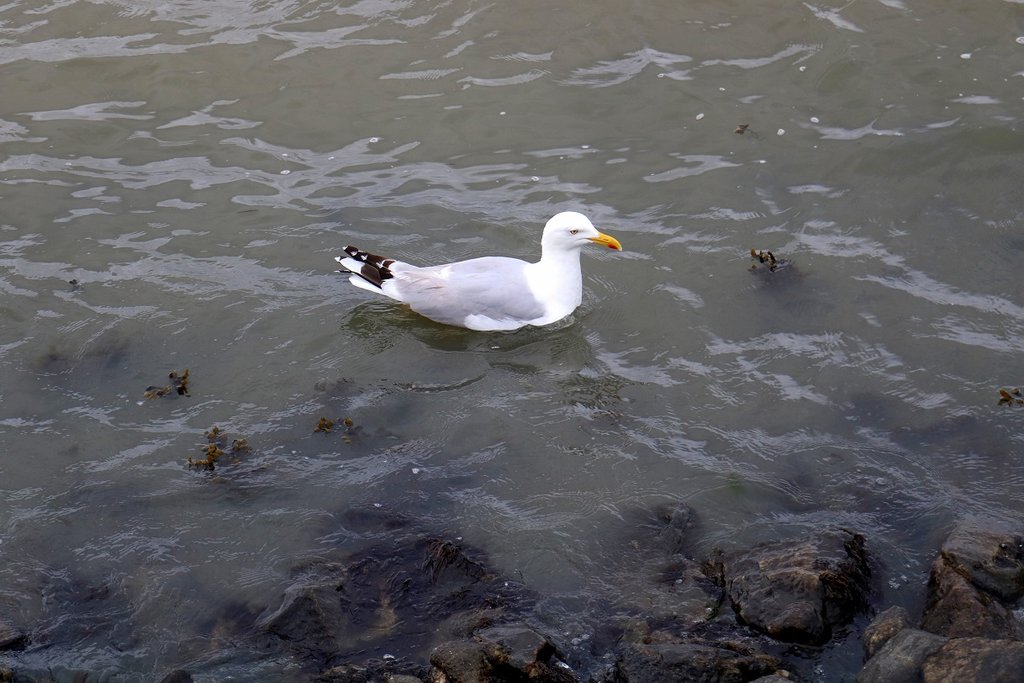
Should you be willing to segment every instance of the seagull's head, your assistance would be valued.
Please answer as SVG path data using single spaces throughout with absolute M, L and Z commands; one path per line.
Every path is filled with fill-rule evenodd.
M 586 216 L 577 212 L 567 211 L 556 214 L 546 224 L 543 232 L 542 245 L 543 249 L 556 249 L 565 251 L 576 250 L 590 243 L 598 244 L 612 249 L 621 251 L 622 247 L 618 240 L 597 230 Z

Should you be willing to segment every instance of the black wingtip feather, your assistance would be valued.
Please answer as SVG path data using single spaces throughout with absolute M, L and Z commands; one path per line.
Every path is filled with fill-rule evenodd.
M 392 273 L 389 268 L 396 260 L 372 254 L 350 245 L 342 249 L 348 256 L 362 263 L 362 267 L 357 274 L 375 286 L 381 287 L 384 281 L 393 277 Z

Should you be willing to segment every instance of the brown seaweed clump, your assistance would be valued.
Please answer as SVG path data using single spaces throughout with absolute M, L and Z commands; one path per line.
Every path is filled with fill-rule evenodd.
M 760 264 L 765 264 L 770 272 L 774 272 L 779 269 L 784 268 L 790 265 L 789 259 L 777 258 L 770 250 L 759 250 L 751 249 L 750 252 L 751 257 L 758 260 Z M 757 270 L 759 264 L 753 264 L 750 270 Z
M 151 386 L 147 387 L 144 393 L 144 397 L 148 400 L 169 395 L 190 396 L 188 388 L 190 370 L 186 368 L 183 373 L 179 374 L 173 371 L 168 374 L 170 384 L 161 387 L 155 386 Z
M 194 459 L 189 457 L 187 463 L 188 468 L 209 471 L 215 471 L 217 461 L 222 457 L 229 454 L 232 456 L 231 464 L 239 464 L 241 456 L 249 454 L 253 451 L 246 438 L 233 439 L 229 448 L 227 444 L 227 439 L 224 430 L 215 425 L 204 433 L 208 443 L 202 447 L 203 458 Z
M 1003 389 L 999 390 L 1000 399 L 999 401 L 999 405 L 1013 405 L 1024 406 L 1024 391 L 1021 387 L 1009 390 Z

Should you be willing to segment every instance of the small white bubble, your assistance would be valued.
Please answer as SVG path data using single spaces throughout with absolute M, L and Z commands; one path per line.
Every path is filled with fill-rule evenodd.
M 290 155 L 287 153 L 282 153 L 282 157 L 287 157 Z
M 1020 36 L 1015 39 L 1015 43 L 1019 44 L 1024 45 L 1024 36 Z
M 280 171 L 280 174 L 283 175 L 287 175 L 291 173 L 291 171 L 287 169 Z
M 384 654 L 383 656 L 382 654 L 382 659 L 388 661 L 395 660 L 396 656 L 392 654 Z
M 585 144 L 580 146 L 582 147 L 580 148 L 585 149 L 589 149 L 590 146 Z
M 777 131 L 777 135 L 781 136 L 785 134 L 786 131 L 784 129 L 780 128 Z
M 330 156 L 329 155 L 328 160 L 335 160 L 335 157 L 334 156 Z
M 381 508 L 382 506 L 382 504 L 378 503 L 373 503 L 373 506 L 376 508 Z
M 505 116 L 506 114 L 505 110 L 504 111 L 499 112 L 500 117 L 501 116 Z
M 702 112 L 695 116 L 696 120 L 700 120 L 704 118 L 704 114 Z
M 537 176 L 532 176 L 530 181 L 537 182 L 541 179 Z M 495 347 L 493 348 L 497 348 L 499 347 Z
M 368 139 L 370 143 L 375 143 L 379 142 L 380 138 L 376 137 L 372 137 Z
M 817 117 L 811 117 L 810 120 L 811 122 L 816 124 L 820 122 L 819 118 Z
M 799 69 L 799 71 L 803 72 L 806 71 L 806 66 L 800 66 Z
M 411 470 L 413 474 L 418 474 L 421 472 L 420 468 L 417 467 L 413 467 L 412 470 Z
M 659 73 L 658 75 L 657 73 L 657 78 L 663 78 L 667 75 L 663 73 Z
M 961 55 L 960 53 L 960 58 L 966 60 L 971 58 L 973 54 L 969 53 L 962 53 Z
M 721 92 L 725 92 L 725 87 L 720 87 L 717 89 Z

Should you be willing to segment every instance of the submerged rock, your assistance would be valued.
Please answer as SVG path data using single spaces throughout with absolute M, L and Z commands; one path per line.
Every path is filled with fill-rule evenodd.
M 284 649 L 302 659 L 309 667 L 322 671 L 353 661 L 384 657 L 391 661 L 425 661 L 431 648 L 450 633 L 438 631 L 438 624 L 462 623 L 468 632 L 509 617 L 510 611 L 522 603 L 525 593 L 518 584 L 501 578 L 474 552 L 452 542 L 434 538 L 417 538 L 375 545 L 345 559 L 314 561 L 298 569 L 294 584 L 287 589 L 278 607 L 266 610 L 256 623 L 263 646 Z
M 849 622 L 855 614 L 866 606 L 870 574 L 863 536 L 844 530 L 826 530 L 809 539 L 766 544 L 719 559 L 716 565 L 738 620 L 779 640 L 805 644 L 823 644 L 831 638 L 833 629 Z
M 0 651 L 20 649 L 27 644 L 27 637 L 25 633 L 13 625 L 0 618 Z

